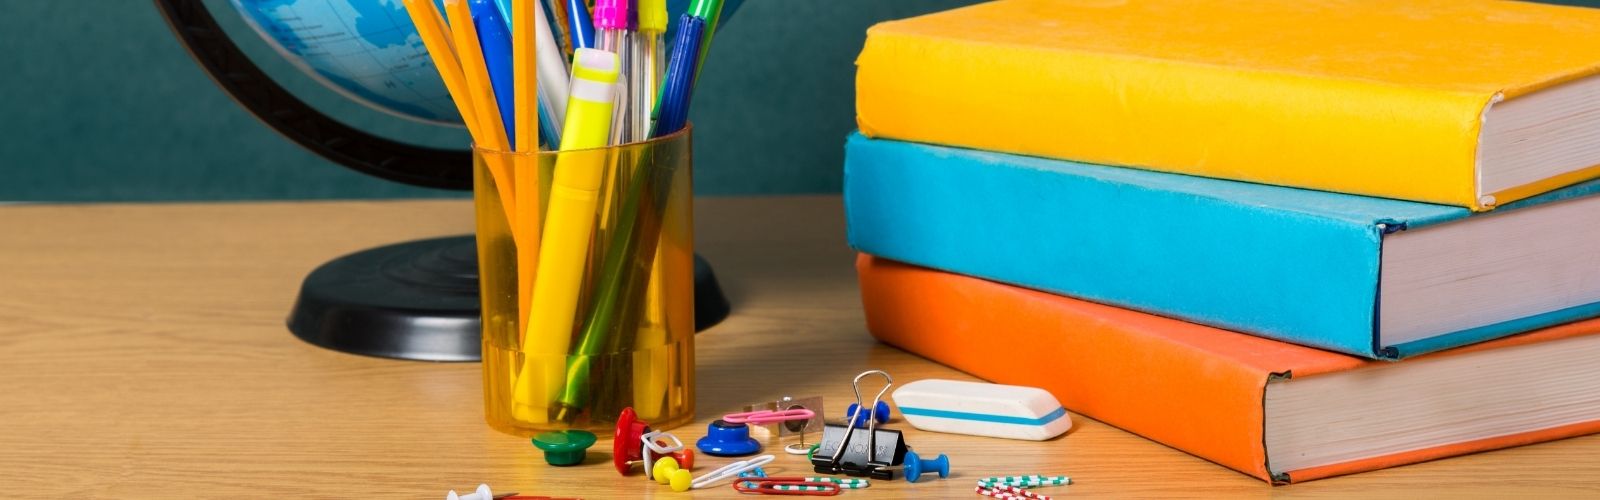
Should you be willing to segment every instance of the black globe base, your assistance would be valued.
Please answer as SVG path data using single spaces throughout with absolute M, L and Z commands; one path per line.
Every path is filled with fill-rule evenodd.
M 308 343 L 337 351 L 395 359 L 450 362 L 479 361 L 481 354 L 480 310 L 476 250 L 473 235 L 404 242 L 360 251 L 326 262 L 307 276 L 288 320 L 289 331 Z M 729 315 L 730 307 L 707 262 L 695 255 L 695 329 L 699 331 L 714 325 Z

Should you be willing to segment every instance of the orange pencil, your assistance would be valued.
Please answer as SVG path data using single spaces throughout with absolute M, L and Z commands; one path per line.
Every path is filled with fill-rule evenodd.
M 538 152 L 537 71 L 535 37 L 534 0 L 512 0 L 512 23 L 514 94 L 518 105 L 515 112 L 516 148 L 519 154 L 515 156 L 516 218 L 522 234 L 536 235 L 541 233 L 539 183 L 537 158 L 530 153 Z M 527 325 L 534 277 L 539 253 L 539 245 L 535 242 L 524 240 L 517 245 L 518 297 L 520 325 Z

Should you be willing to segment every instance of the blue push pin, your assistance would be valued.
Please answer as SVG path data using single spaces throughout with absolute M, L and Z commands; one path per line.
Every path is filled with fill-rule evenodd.
M 924 472 L 937 472 L 940 478 L 947 478 L 949 474 L 949 462 L 947 456 L 942 454 L 931 460 L 924 460 L 913 451 L 907 451 L 904 458 L 903 471 L 907 482 L 916 482 Z
M 866 428 L 866 418 L 872 418 L 879 423 L 887 423 L 890 417 L 890 409 L 887 403 L 879 400 L 873 411 L 866 412 L 862 415 L 857 415 L 853 423 L 853 427 L 858 428 Z M 856 413 L 859 406 L 853 402 L 847 408 L 845 415 L 845 419 L 850 419 L 852 415 Z
M 719 419 L 709 424 L 707 434 L 696 442 L 696 446 L 704 453 L 715 456 L 742 456 L 755 454 L 760 451 L 761 447 L 760 443 L 749 436 L 749 428 L 744 424 L 732 424 Z

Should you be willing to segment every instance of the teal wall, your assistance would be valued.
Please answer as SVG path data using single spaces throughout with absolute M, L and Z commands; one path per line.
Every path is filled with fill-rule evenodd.
M 6 12 L 0 16 L 0 45 L 8 49 L 0 96 L 0 201 L 80 201 L 447 197 L 462 193 L 408 187 L 359 175 L 302 150 L 255 120 L 215 87 L 178 44 L 150 2 L 143 0 L 75 0 L 65 1 L 5 2 Z M 843 138 L 853 126 L 853 59 L 872 23 L 975 2 L 971 0 L 749 0 L 718 37 L 696 95 L 693 117 L 697 124 L 696 189 L 700 195 L 833 192 L 839 190 Z M 289 67 L 249 30 L 223 0 L 207 0 L 223 23 L 262 65 L 305 99 L 348 123 L 393 137 L 441 148 L 467 143 L 464 131 L 403 121 L 346 102 Z
M 0 98 L 0 201 L 75 201 L 447 197 L 463 193 L 413 188 L 358 175 L 301 150 L 253 119 L 216 88 L 184 52 L 148 0 L 12 1 L 0 17 L 0 47 L 7 48 Z M 718 37 L 696 95 L 693 116 L 697 124 L 696 189 L 702 195 L 835 192 L 840 188 L 843 138 L 853 127 L 853 60 L 871 23 L 956 7 L 976 0 L 749 0 Z M 469 140 L 462 131 L 399 120 L 355 105 L 320 87 L 272 53 L 221 0 L 206 0 L 248 52 L 302 97 L 351 124 L 395 138 L 440 147 L 455 147 Z M 1559 0 L 1550 2 L 1600 7 L 1600 0 Z

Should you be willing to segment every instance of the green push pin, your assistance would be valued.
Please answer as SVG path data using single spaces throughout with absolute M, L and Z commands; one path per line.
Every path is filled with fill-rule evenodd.
M 596 435 L 588 431 L 576 430 L 544 432 L 532 438 L 533 445 L 543 451 L 546 462 L 551 465 L 558 466 L 569 466 L 581 463 L 585 458 L 587 449 L 596 442 Z

